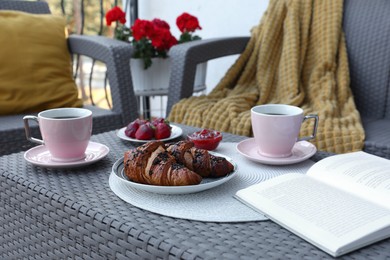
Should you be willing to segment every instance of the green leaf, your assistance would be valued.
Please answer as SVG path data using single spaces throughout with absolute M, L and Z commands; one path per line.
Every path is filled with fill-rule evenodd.
M 195 34 L 192 38 L 192 40 L 201 40 L 201 37 L 200 37 L 196 35 Z
M 152 61 L 150 57 L 145 57 L 143 58 L 144 62 L 144 68 L 145 70 L 149 68 L 152 64 Z

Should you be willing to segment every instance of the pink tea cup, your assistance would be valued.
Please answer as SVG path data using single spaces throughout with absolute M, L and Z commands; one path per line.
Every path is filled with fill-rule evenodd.
M 272 157 L 286 157 L 291 156 L 293 147 L 297 141 L 314 139 L 316 135 L 318 123 L 318 115 L 310 115 L 304 116 L 303 111 L 301 108 L 295 106 L 280 104 L 269 104 L 267 105 L 262 105 L 256 106 L 251 109 L 251 120 L 253 133 L 256 144 L 258 148 L 258 153 L 263 156 Z M 311 136 L 298 138 L 302 122 L 308 119 L 314 119 L 313 132 Z
M 52 156 L 52 160 L 66 162 L 79 160 L 85 158 L 85 152 L 91 136 L 92 130 L 92 112 L 89 110 L 81 108 L 59 108 L 42 111 L 36 116 L 29 115 L 23 117 L 27 139 L 32 142 L 45 146 Z M 29 124 L 28 120 L 33 120 L 38 123 L 43 140 L 31 137 Z

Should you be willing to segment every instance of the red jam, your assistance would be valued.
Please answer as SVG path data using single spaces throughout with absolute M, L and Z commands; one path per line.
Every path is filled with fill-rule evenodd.
M 188 139 L 194 143 L 195 147 L 202 149 L 211 150 L 209 151 L 216 149 L 222 139 L 222 135 L 220 132 L 213 130 L 208 129 L 205 129 L 198 131 L 189 135 L 188 134 Z

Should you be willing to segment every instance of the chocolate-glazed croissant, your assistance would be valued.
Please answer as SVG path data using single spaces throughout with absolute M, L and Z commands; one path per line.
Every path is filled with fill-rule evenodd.
M 174 157 L 169 154 L 165 149 L 164 143 L 159 141 L 149 142 L 132 150 L 125 152 L 124 157 L 124 170 L 127 177 L 132 181 L 144 184 L 167 186 L 172 186 L 195 185 L 201 183 L 202 177 L 184 166 L 177 163 Z
M 178 143 L 167 145 L 167 151 L 175 158 L 178 163 L 182 164 L 191 170 L 197 173 L 203 177 L 221 177 L 226 175 L 234 170 L 234 166 L 228 161 L 224 157 L 220 157 L 210 154 L 207 150 L 201 149 L 194 147 L 194 143 L 190 141 L 179 141 Z

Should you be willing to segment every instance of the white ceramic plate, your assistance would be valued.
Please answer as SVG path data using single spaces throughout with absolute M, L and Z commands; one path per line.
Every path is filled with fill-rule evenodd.
M 161 194 L 183 194 L 194 193 L 210 189 L 220 185 L 228 181 L 236 175 L 237 170 L 237 166 L 232 160 L 232 159 L 226 156 L 215 153 L 211 153 L 214 155 L 224 157 L 230 162 L 234 165 L 234 171 L 227 175 L 223 177 L 217 178 L 203 178 L 202 182 L 198 185 L 176 186 L 161 186 L 142 184 L 131 181 L 128 179 L 124 172 L 124 157 L 121 158 L 115 162 L 112 168 L 112 176 L 117 179 L 123 182 L 130 187 L 133 188 L 149 192 Z
M 285 165 L 297 163 L 306 160 L 315 154 L 317 150 L 314 145 L 306 141 L 301 141 L 296 143 L 293 148 L 291 156 L 283 158 L 274 158 L 260 155 L 257 151 L 257 147 L 255 141 L 254 143 L 254 138 L 250 138 L 238 143 L 236 147 L 237 151 L 245 157 L 253 161 L 265 164 L 274 165 Z
M 94 163 L 104 158 L 109 152 L 109 148 L 102 144 L 94 142 L 89 142 L 88 146 L 85 153 L 85 158 L 76 161 L 66 162 L 53 161 L 50 153 L 44 145 L 37 146 L 30 149 L 24 153 L 24 157 L 26 160 L 34 165 L 43 167 L 48 168 L 72 168 L 84 166 Z
M 151 141 L 156 139 L 148 140 L 140 140 L 133 138 L 131 138 L 125 135 L 125 131 L 126 127 L 124 127 L 120 129 L 116 133 L 118 137 L 124 140 L 134 142 L 141 143 L 145 143 Z M 183 131 L 182 130 L 181 128 L 175 125 L 171 124 L 172 129 L 171 130 L 171 136 L 167 138 L 163 139 L 158 139 L 161 141 L 166 141 L 171 140 L 177 138 L 181 136 Z

